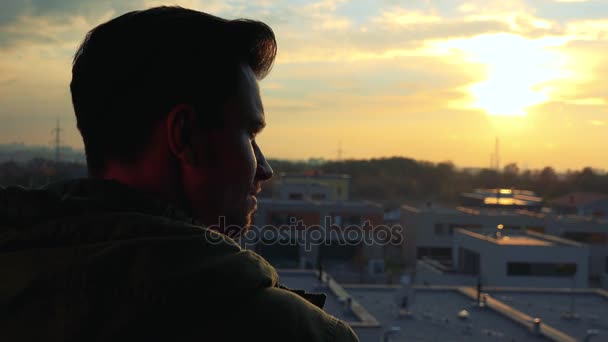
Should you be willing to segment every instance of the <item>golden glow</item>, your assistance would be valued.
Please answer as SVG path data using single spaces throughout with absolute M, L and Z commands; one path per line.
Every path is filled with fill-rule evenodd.
M 500 230 L 501 230 L 505 227 L 504 226 L 503 224 L 499 224 L 498 226 L 497 224 L 497 228 Z
M 484 204 L 489 205 L 514 205 L 516 204 L 516 200 L 512 198 L 508 198 L 502 197 L 498 198 L 494 197 L 488 197 L 484 198 Z
M 548 101 L 553 90 L 546 82 L 565 77 L 567 72 L 564 68 L 566 58 L 564 54 L 549 48 L 561 46 L 566 43 L 567 39 L 547 37 L 536 39 L 530 39 L 510 34 L 494 34 L 492 35 L 482 35 L 467 39 L 452 40 L 438 44 L 439 48 L 464 52 L 469 61 L 483 65 L 486 70 L 486 76 L 484 80 L 469 87 L 469 91 L 475 100 L 470 107 L 482 109 L 491 115 L 523 116 L 527 114 L 525 108 Z

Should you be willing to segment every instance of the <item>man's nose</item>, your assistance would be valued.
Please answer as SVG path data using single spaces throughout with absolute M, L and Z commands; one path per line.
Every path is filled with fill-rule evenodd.
M 259 147 L 256 146 L 256 157 L 257 161 L 256 174 L 256 179 L 262 181 L 267 181 L 273 177 L 273 171 Z

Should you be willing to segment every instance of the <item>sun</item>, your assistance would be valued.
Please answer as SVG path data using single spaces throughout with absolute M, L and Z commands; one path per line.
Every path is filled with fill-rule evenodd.
M 550 100 L 552 89 L 549 85 L 550 81 L 565 77 L 568 73 L 564 66 L 566 62 L 566 56 L 561 52 L 551 48 L 559 47 L 566 43 L 566 39 L 553 37 L 531 39 L 511 34 L 492 34 L 442 42 L 438 46 L 449 51 L 463 53 L 467 62 L 481 64 L 485 72 L 484 79 L 477 83 L 471 84 L 467 89 L 474 100 L 468 107 L 481 109 L 491 115 L 516 116 L 523 116 L 527 114 L 526 108 Z

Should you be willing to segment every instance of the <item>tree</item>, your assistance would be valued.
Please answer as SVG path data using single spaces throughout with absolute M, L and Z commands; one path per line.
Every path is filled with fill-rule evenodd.
M 510 163 L 506 165 L 505 164 L 503 171 L 506 175 L 507 174 L 514 176 L 517 176 L 519 173 L 519 168 L 516 163 Z
M 503 186 L 506 187 L 515 187 L 517 183 L 518 180 L 519 168 L 516 163 L 510 163 L 506 165 L 505 165 L 503 169 Z
M 549 166 L 545 166 L 540 172 L 538 176 L 538 187 L 537 191 L 546 197 L 553 197 L 557 195 L 558 177 L 554 169 Z

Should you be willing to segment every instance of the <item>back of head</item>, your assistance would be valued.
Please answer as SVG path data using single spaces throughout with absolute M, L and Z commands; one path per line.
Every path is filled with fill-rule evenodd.
M 163 119 L 172 107 L 180 103 L 187 103 L 196 107 L 198 112 L 205 116 L 200 121 L 209 127 L 220 125 L 222 119 L 218 109 L 224 99 L 232 95 L 238 65 L 243 62 L 248 64 L 260 80 L 270 71 L 276 52 L 276 42 L 272 29 L 260 22 L 242 19 L 227 20 L 204 13 L 179 7 L 157 7 L 142 11 L 130 12 L 98 26 L 88 33 L 74 58 L 71 84 L 72 100 L 77 119 L 77 124 L 83 138 L 90 175 L 101 174 L 107 161 L 114 160 L 125 162 L 134 161 L 148 143 L 153 126 Z

